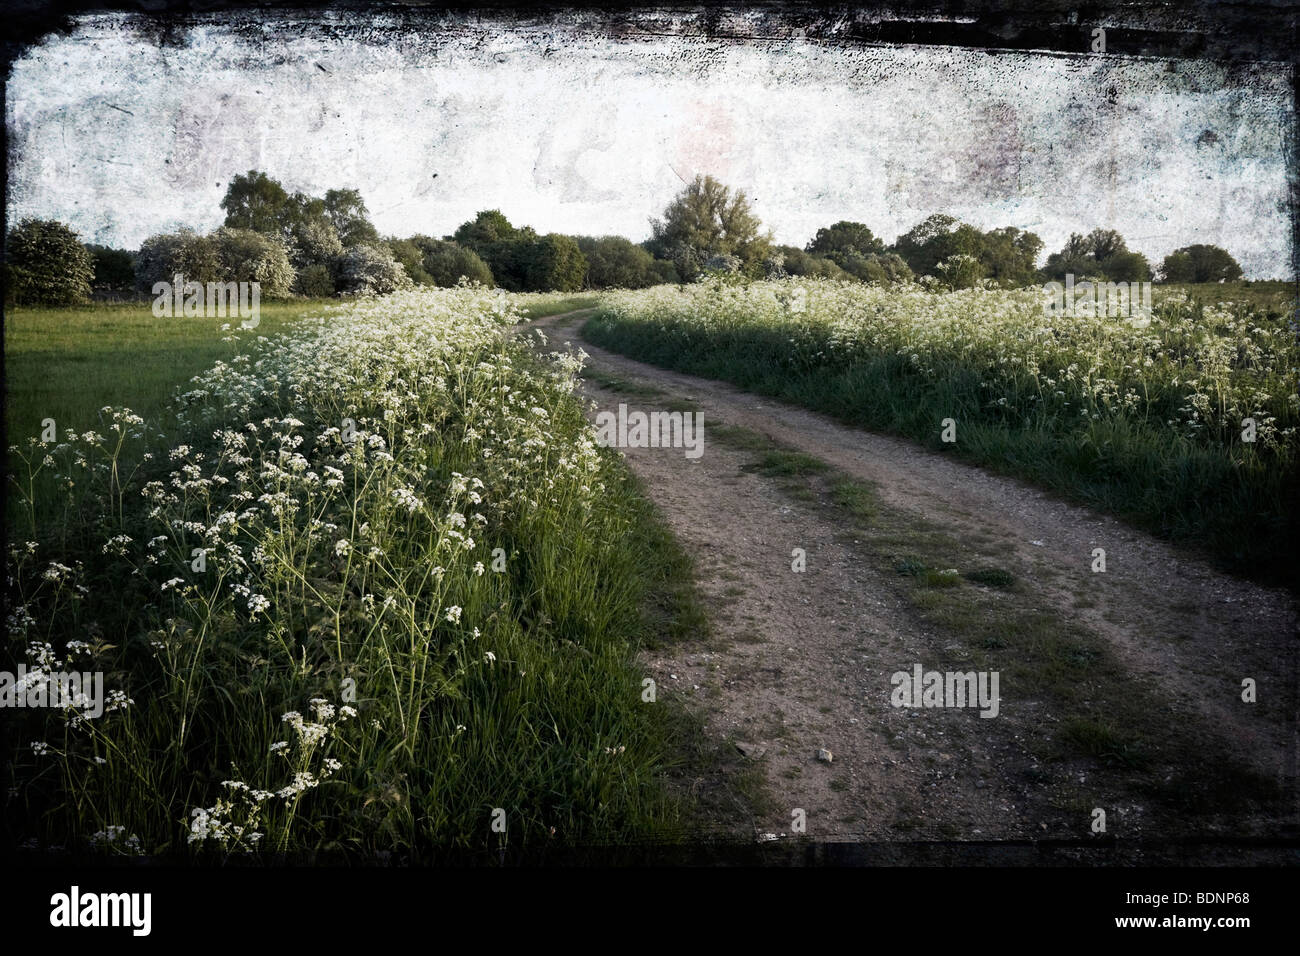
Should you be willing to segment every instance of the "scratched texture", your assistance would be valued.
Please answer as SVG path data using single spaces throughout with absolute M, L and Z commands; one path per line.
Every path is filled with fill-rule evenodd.
M 818 227 L 843 218 L 864 221 L 888 241 L 932 212 L 945 212 L 985 228 L 1009 224 L 1036 231 L 1054 251 L 1071 232 L 1114 227 L 1152 260 L 1193 241 L 1225 245 L 1254 278 L 1292 275 L 1295 112 L 1293 67 L 1268 46 L 1242 55 L 1195 58 L 1168 41 L 1153 54 L 1148 24 L 1112 20 L 1107 54 L 1090 53 L 1090 23 L 1057 18 L 1046 34 L 990 26 L 984 47 L 942 43 L 951 24 L 938 17 L 928 35 L 881 14 L 807 16 L 769 7 L 710 11 L 645 8 L 633 14 L 588 9 L 459 11 L 394 9 L 250 12 L 234 9 L 172 17 L 118 13 L 78 16 L 12 50 L 4 102 L 8 149 L 7 216 L 64 219 L 93 241 L 134 248 L 148 235 L 186 225 L 203 231 L 221 224 L 220 201 L 232 174 L 259 168 L 293 189 L 319 195 L 331 187 L 359 187 L 382 234 L 447 234 L 479 209 L 499 207 L 514 221 L 548 231 L 646 237 L 649 221 L 695 173 L 708 173 L 747 191 L 779 242 L 803 245 Z

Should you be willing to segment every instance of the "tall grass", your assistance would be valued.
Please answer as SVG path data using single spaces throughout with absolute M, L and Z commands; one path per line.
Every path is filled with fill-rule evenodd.
M 12 710 L 3 740 L 9 772 L 5 825 L 14 839 L 131 854 L 426 851 L 666 838 L 676 832 L 680 810 L 658 784 L 671 759 L 663 710 L 643 703 L 633 655 L 642 641 L 670 636 L 684 607 L 661 590 L 680 583 L 682 563 L 615 455 L 597 448 L 572 391 L 577 361 L 565 355 L 543 363 L 500 330 L 522 316 L 490 293 L 466 288 L 399 295 L 302 320 L 280 336 L 239 339 L 181 395 L 167 453 L 154 455 L 143 416 L 108 407 L 98 429 L 60 429 L 57 444 L 31 439 L 12 453 L 57 476 L 58 501 L 27 502 L 23 474 L 11 490 L 21 505 L 9 548 L 6 668 L 25 662 L 40 684 L 61 668 L 105 672 L 111 707 L 94 719 L 83 701 L 68 708 Z
M 1283 312 L 1253 303 L 1208 304 L 1180 292 L 1162 294 L 1150 318 L 1047 317 L 1039 290 L 936 292 L 913 286 L 892 290 L 849 284 L 786 281 L 741 285 L 720 282 L 610 294 L 584 330 L 592 342 L 653 364 L 714 378 L 826 413 L 857 426 L 898 434 L 1033 482 L 1176 540 L 1205 548 L 1231 569 L 1268 581 L 1296 583 L 1295 540 L 1300 407 L 1295 388 L 1300 349 Z M 956 443 L 941 442 L 942 421 L 956 421 Z M 1256 442 L 1242 441 L 1244 418 L 1255 419 Z

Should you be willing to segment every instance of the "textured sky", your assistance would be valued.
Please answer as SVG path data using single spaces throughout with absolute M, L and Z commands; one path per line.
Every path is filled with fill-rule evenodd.
M 1246 78 L 1203 63 L 1081 55 L 1002 54 L 945 48 L 843 47 L 797 39 L 741 43 L 670 37 L 625 42 L 556 26 L 542 33 L 467 20 L 423 35 L 372 29 L 233 29 L 216 21 L 184 32 L 181 44 L 162 46 L 130 21 L 115 16 L 85 19 L 71 35 L 48 38 L 16 61 L 6 93 L 11 165 L 7 215 L 63 219 L 90 241 L 134 248 L 149 235 L 187 225 L 204 231 L 222 224 L 219 203 L 232 176 L 256 167 L 297 191 L 359 187 L 381 233 L 445 235 L 482 208 L 500 208 L 514 223 L 570 234 L 621 234 L 638 241 L 685 181 L 702 172 L 745 190 L 779 242 L 803 246 L 818 227 L 842 219 L 863 221 L 888 242 L 932 212 L 945 212 L 984 228 L 1011 224 L 1037 232 L 1054 252 L 1072 232 L 1111 227 L 1155 261 L 1179 246 L 1205 241 L 1229 248 L 1251 277 L 1283 277 L 1291 272 L 1284 131 L 1294 122 L 1284 69 L 1257 65 Z

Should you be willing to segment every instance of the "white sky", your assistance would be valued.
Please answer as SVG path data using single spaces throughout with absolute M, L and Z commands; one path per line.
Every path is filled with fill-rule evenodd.
M 1293 121 L 1286 71 L 1258 66 L 1250 87 L 1231 86 L 1213 66 L 1099 56 L 1000 55 L 949 48 L 840 48 L 796 39 L 738 44 L 676 38 L 624 42 L 552 29 L 544 35 L 472 26 L 428 36 L 344 32 L 332 39 L 295 38 L 292 29 L 251 38 L 216 24 L 192 29 L 183 48 L 161 48 L 120 17 L 98 17 L 31 50 L 14 65 L 6 101 L 11 157 L 8 215 L 61 219 L 92 241 L 134 248 L 150 234 L 186 225 L 203 230 L 221 225 L 220 201 L 232 175 L 255 168 L 310 194 L 345 185 L 360 188 L 380 233 L 446 235 L 482 208 L 500 208 L 513 222 L 543 231 L 647 237 L 649 221 L 695 173 L 708 173 L 749 193 L 762 220 L 782 243 L 805 245 L 818 227 L 842 219 L 864 221 L 887 242 L 932 212 L 946 212 L 985 229 L 1010 224 L 1036 231 L 1055 252 L 1071 232 L 1113 227 L 1156 264 L 1171 249 L 1199 241 L 1225 246 L 1252 277 L 1287 277 L 1290 255 L 1284 132 Z

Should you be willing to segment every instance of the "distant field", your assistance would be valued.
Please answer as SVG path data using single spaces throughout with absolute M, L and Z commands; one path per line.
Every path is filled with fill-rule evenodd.
M 1279 280 L 1260 280 L 1217 283 L 1173 284 L 1156 284 L 1153 289 L 1156 302 L 1172 293 L 1182 292 L 1195 301 L 1206 304 L 1220 303 L 1229 301 L 1280 314 L 1295 311 L 1300 304 L 1297 300 L 1297 283 Z
M 534 319 L 595 307 L 599 302 L 599 298 L 596 294 L 570 296 L 557 293 L 524 293 L 514 295 L 514 300 L 519 304 L 521 311 L 527 318 Z
M 220 326 L 228 322 L 238 328 L 239 319 L 185 318 L 156 318 L 148 302 L 55 309 L 19 308 L 5 311 L 6 426 L 10 445 L 39 433 L 41 420 L 53 417 L 60 432 L 67 426 L 84 431 L 100 425 L 99 410 L 106 405 L 127 406 L 149 420 L 166 408 L 177 386 L 232 351 Z M 262 303 L 258 329 L 238 332 L 241 336 L 274 335 L 306 316 L 319 315 L 336 301 L 328 300 Z

